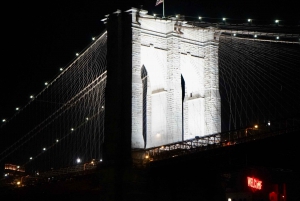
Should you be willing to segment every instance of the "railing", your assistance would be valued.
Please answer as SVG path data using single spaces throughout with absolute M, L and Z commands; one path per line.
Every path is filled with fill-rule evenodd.
M 143 166 L 153 161 L 157 161 L 179 156 L 212 149 L 234 145 L 262 139 L 274 136 L 300 131 L 300 117 L 292 118 L 281 120 L 269 122 L 262 124 L 254 125 L 253 127 L 249 127 L 237 130 L 214 134 L 200 137 L 196 136 L 195 138 L 187 140 L 147 149 L 137 149 L 133 150 L 132 155 L 134 164 L 138 166 Z

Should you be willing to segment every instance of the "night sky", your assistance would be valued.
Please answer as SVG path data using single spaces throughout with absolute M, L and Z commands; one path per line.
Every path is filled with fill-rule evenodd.
M 33 3 L 29 1 L 9 1 L 2 5 L 1 20 L 1 47 L 2 51 L 1 56 L 0 89 L 1 93 L 0 106 L 0 118 L 10 118 L 16 113 L 15 108 L 25 106 L 28 101 L 31 94 L 37 94 L 45 87 L 44 82 L 53 80 L 59 73 L 59 68 L 66 67 L 75 57 L 75 53 L 83 51 L 92 42 L 91 38 L 98 35 L 105 29 L 105 25 L 101 21 L 105 15 L 116 11 L 117 9 L 126 10 L 132 7 L 139 7 L 143 4 L 143 9 L 148 10 L 148 14 L 158 13 L 162 14 L 162 5 L 155 6 L 156 0 L 124 1 L 118 0 L 101 1 L 89 0 L 74 0 L 72 1 L 56 3 L 55 1 L 42 1 Z M 165 7 L 166 16 L 178 14 L 195 17 L 200 16 L 212 18 L 220 18 L 225 17 L 233 22 L 237 19 L 246 19 L 251 18 L 259 22 L 263 22 L 267 24 L 273 23 L 275 19 L 280 19 L 282 23 L 299 23 L 299 8 L 296 4 L 297 0 L 291 1 L 284 1 L 278 2 L 267 0 L 269 1 L 229 1 L 213 0 L 209 1 L 191 0 L 166 0 Z

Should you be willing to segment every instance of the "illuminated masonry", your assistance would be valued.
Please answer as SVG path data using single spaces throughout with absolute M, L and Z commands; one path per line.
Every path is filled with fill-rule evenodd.
M 137 17 L 137 10 L 132 8 L 132 118 L 132 148 L 148 148 L 193 138 L 196 136 L 203 136 L 214 133 L 220 132 L 221 126 L 220 122 L 221 114 L 218 75 L 218 42 L 215 36 L 215 32 L 209 29 L 193 28 L 181 21 L 160 19 L 149 15 L 143 10 L 139 12 L 139 17 Z M 182 102 L 182 93 L 181 76 L 183 77 L 185 85 L 185 90 L 183 105 Z M 180 22 L 181 29 L 177 27 Z

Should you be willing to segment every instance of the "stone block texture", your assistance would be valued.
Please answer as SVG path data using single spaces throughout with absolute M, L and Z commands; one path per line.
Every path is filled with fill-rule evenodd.
M 147 11 L 131 9 L 132 19 L 132 148 L 149 148 L 193 138 L 196 136 L 203 136 L 220 132 L 221 130 L 221 114 L 219 89 L 218 64 L 218 41 L 215 39 L 213 30 L 199 28 L 195 28 L 177 19 L 162 19 L 147 15 Z M 143 88 L 141 70 L 144 65 L 147 71 L 147 86 Z M 143 90 L 147 89 L 147 96 L 143 98 Z M 147 137 L 143 139 L 143 129 L 146 129 L 146 133 Z M 146 112 L 143 113 L 143 107 L 146 103 Z M 146 119 L 146 124 L 143 124 L 143 119 Z

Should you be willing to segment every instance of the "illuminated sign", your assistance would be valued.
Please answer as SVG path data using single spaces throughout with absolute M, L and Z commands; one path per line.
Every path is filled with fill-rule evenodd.
M 262 181 L 259 180 L 259 179 L 251 177 L 247 177 L 248 186 L 255 189 L 261 190 L 262 188 Z

